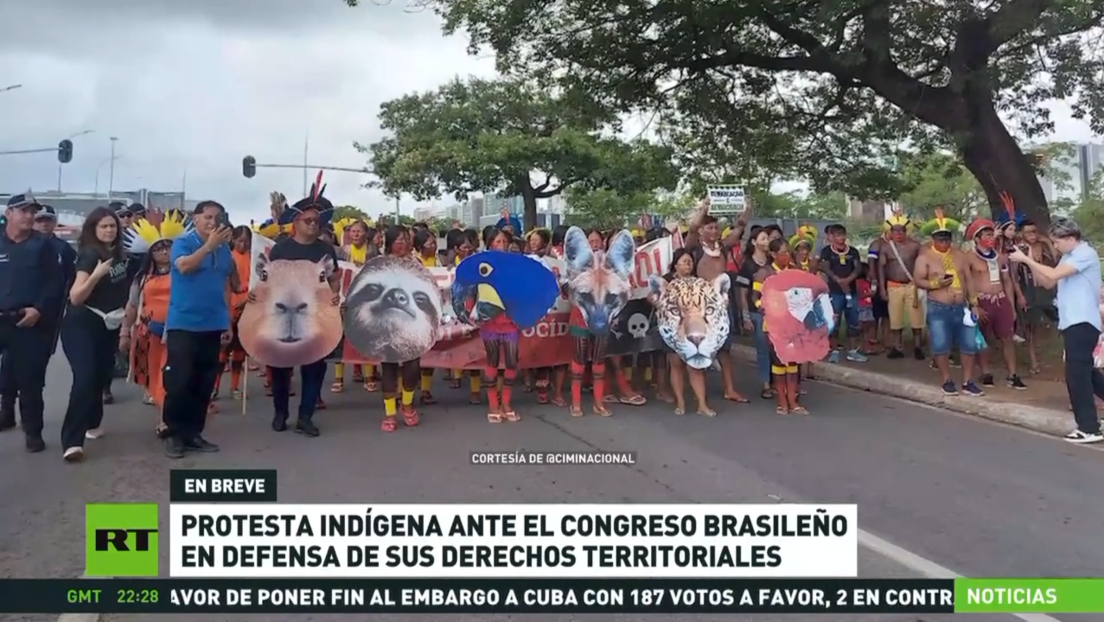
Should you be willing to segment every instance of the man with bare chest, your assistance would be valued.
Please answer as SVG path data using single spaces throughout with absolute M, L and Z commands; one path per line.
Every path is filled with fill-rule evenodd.
M 747 223 L 751 216 L 751 206 L 747 207 L 733 225 L 728 236 L 721 240 L 717 218 L 709 214 L 709 202 L 706 198 L 689 222 L 689 231 L 684 243 L 695 261 L 695 275 L 706 280 L 711 280 L 726 272 L 728 259 L 732 249 L 739 244 Z M 730 330 L 730 336 L 716 356 L 720 365 L 725 399 L 730 401 L 743 402 L 749 401 L 736 390 L 733 378 L 734 364 L 730 351 L 731 341 L 736 331 Z M 737 317 L 735 309 L 729 308 L 730 325 Z
M 907 316 L 911 330 L 911 349 L 915 360 L 924 360 L 921 336 L 925 320 L 921 297 L 913 278 L 917 260 L 921 250 L 920 244 L 907 236 L 909 224 L 905 223 L 894 223 L 890 228 L 888 239 L 882 244 L 878 264 L 879 296 L 887 303 L 891 336 L 891 348 L 887 358 L 896 359 L 903 358 L 903 330 Z
M 999 345 L 1008 371 L 1006 382 L 1009 387 L 1022 390 L 1027 389 L 1017 373 L 1016 354 L 1014 348 L 1016 296 L 1008 257 L 996 249 L 998 241 L 995 223 L 986 219 L 976 219 L 966 230 L 967 239 L 974 242 L 974 249 L 966 255 L 969 261 L 970 279 L 975 286 L 980 312 L 978 316 L 983 333 L 990 346 L 977 353 L 981 370 L 982 386 L 994 386 L 994 379 L 989 360 L 989 350 Z
M 956 395 L 960 393 L 950 374 L 949 355 L 953 346 L 960 352 L 963 371 L 962 393 L 971 396 L 985 395 L 972 379 L 976 349 L 975 328 L 966 321 L 970 311 L 979 312 L 976 293 L 971 289 L 969 262 L 965 254 L 952 246 L 953 230 L 958 228 L 958 223 L 939 215 L 923 227 L 923 232 L 931 237 L 932 245 L 922 249 L 916 261 L 913 276 L 915 285 L 927 292 L 927 311 L 926 323 L 932 356 L 940 373 L 944 395 Z
M 1030 372 L 1034 374 L 1039 373 L 1041 367 L 1038 355 L 1038 333 L 1040 328 L 1048 324 L 1055 325 L 1058 321 L 1054 290 L 1042 286 L 1038 283 L 1031 269 L 1025 265 L 1015 265 L 1012 270 L 1017 297 L 1020 326 L 1023 335 L 1026 339 L 1029 358 Z M 1050 267 L 1057 266 L 1060 255 L 1049 238 L 1041 234 L 1035 222 L 1025 219 L 1020 223 L 1021 251 L 1026 247 L 1026 254 L 1034 261 Z

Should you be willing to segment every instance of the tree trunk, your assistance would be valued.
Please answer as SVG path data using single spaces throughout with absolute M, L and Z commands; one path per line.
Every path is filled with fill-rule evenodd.
M 537 227 L 537 201 L 536 192 L 532 185 L 532 181 L 526 180 L 526 182 L 520 185 L 524 202 L 523 225 L 525 231 L 517 233 L 520 235 L 528 233 Z
M 1044 230 L 1050 222 L 1050 214 L 1045 196 L 1033 166 L 996 112 L 991 97 L 969 93 L 963 98 L 969 122 L 960 153 L 965 165 L 978 180 L 985 192 L 994 217 L 999 219 L 1007 216 L 1000 196 L 1000 192 L 1006 192 L 1013 198 L 1016 212 L 1037 223 Z

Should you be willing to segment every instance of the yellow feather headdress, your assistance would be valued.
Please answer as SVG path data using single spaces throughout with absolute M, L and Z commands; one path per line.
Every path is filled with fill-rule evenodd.
M 124 246 L 128 253 L 135 254 L 147 254 L 155 243 L 166 240 L 170 241 L 192 230 L 193 226 L 189 218 L 182 210 L 173 209 L 166 212 L 147 210 L 145 217 L 135 221 L 124 232 Z
M 270 192 L 270 209 L 271 219 L 266 220 L 258 225 L 254 223 L 252 227 L 255 232 L 269 239 L 275 239 L 282 233 L 290 233 L 292 228 L 291 223 L 283 226 L 278 224 L 283 213 L 287 208 L 287 199 L 282 193 L 276 192 Z
M 789 239 L 789 247 L 796 249 L 798 245 L 804 243 L 808 244 L 810 248 L 815 247 L 818 232 L 816 227 L 809 224 L 801 224 L 798 228 L 794 236 Z
M 958 221 L 954 219 L 946 217 L 942 207 L 937 207 L 934 211 L 934 218 L 929 221 L 923 226 L 921 231 L 923 235 L 928 236 L 941 232 L 952 233 L 962 231 L 962 224 Z
M 902 208 L 896 207 L 892 209 L 890 217 L 885 220 L 882 227 L 883 232 L 888 232 L 893 226 L 901 226 L 905 228 L 907 233 L 911 233 L 912 227 L 913 226 L 911 220 L 904 214 Z

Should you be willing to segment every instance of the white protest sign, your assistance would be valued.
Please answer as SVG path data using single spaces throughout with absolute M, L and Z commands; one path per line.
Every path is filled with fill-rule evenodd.
M 710 205 L 710 213 L 714 215 L 743 213 L 746 209 L 747 199 L 744 187 L 736 185 L 712 185 L 707 188 Z

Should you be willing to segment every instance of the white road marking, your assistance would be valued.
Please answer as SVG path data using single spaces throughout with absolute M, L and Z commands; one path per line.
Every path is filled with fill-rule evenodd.
M 947 579 L 963 578 L 963 575 L 907 550 L 869 532 L 859 529 L 858 534 L 858 541 L 860 545 L 904 566 L 932 578 Z M 1062 622 L 1056 618 L 1045 614 L 1025 613 L 1021 614 L 1009 614 L 1025 622 Z

